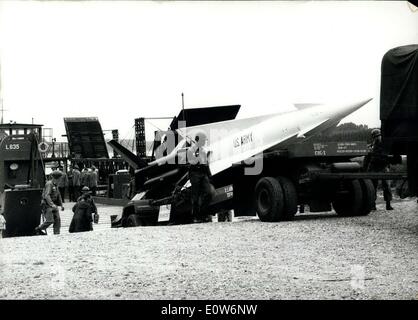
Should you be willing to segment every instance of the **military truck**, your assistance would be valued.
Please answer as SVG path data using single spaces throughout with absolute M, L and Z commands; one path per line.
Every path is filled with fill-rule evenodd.
M 387 153 L 397 155 L 407 155 L 407 165 L 409 192 L 406 193 L 412 196 L 418 196 L 418 44 L 395 47 L 389 51 L 383 56 L 381 67 L 380 113 L 380 117 L 382 125 L 382 137 Z

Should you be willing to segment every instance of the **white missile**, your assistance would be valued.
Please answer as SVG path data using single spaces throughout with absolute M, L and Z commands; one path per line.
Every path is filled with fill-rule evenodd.
M 295 105 L 297 110 L 288 112 L 267 115 L 250 118 L 233 120 L 191 127 L 179 128 L 178 133 L 182 136 L 190 139 L 198 132 L 204 132 L 208 138 L 207 148 L 210 152 L 209 163 L 210 172 L 214 175 L 225 170 L 235 164 L 246 160 L 265 151 L 287 144 L 295 142 L 299 139 L 312 136 L 337 125 L 344 118 L 369 102 L 372 98 L 344 105 L 316 104 L 301 104 Z M 185 138 L 168 156 L 156 160 L 154 164 L 161 164 L 174 157 L 185 145 Z

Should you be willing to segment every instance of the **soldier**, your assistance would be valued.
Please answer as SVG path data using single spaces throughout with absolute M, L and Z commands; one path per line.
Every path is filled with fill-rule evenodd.
M 93 229 L 92 223 L 98 223 L 98 217 L 97 208 L 93 200 L 90 195 L 91 191 L 88 187 L 83 187 L 82 194 L 78 199 L 77 202 L 72 209 L 74 213 L 69 229 L 69 232 L 72 233 L 77 232 L 92 231 Z
M 57 170 L 51 173 L 52 179 L 46 183 L 44 188 L 42 198 L 43 196 L 42 205 L 43 209 L 43 213 L 45 220 L 41 225 L 35 228 L 35 234 L 47 234 L 44 232 L 52 223 L 53 225 L 54 234 L 59 234 L 60 232 L 61 222 L 58 207 L 60 207 L 63 212 L 64 208 L 62 202 L 61 196 L 58 190 L 58 183 L 62 173 Z
M 81 172 L 79 171 L 79 167 L 77 164 L 74 166 L 73 173 L 73 177 L 74 193 L 74 201 L 77 201 L 78 198 L 81 194 Z
M 189 175 L 191 186 L 192 218 L 194 222 L 211 222 L 211 217 L 207 212 L 208 207 L 214 193 L 214 189 L 209 180 L 210 174 L 208 163 L 208 152 L 204 149 L 207 139 L 205 132 L 200 132 L 195 135 L 195 143 L 188 149 Z
M 91 191 L 93 196 L 96 196 L 96 192 L 98 184 L 98 173 L 96 168 L 94 165 L 91 167 L 90 178 L 90 183 L 89 187 Z
M 70 166 L 69 169 L 67 176 L 68 178 L 68 184 L 69 198 L 70 202 L 76 202 L 78 198 L 80 195 L 81 190 L 80 189 L 80 172 L 77 165 L 73 166 L 75 167 Z
M 65 202 L 65 198 L 64 200 L 65 194 L 65 190 L 68 185 L 68 179 L 66 173 L 65 174 L 62 170 L 62 167 L 57 167 L 57 169 L 61 174 L 60 178 L 58 180 L 58 190 L 61 196 L 62 202 L 63 203 Z
M 372 139 L 371 150 L 368 156 L 368 160 L 366 166 L 366 171 L 371 172 L 388 172 L 389 163 L 389 159 L 388 155 L 384 153 L 380 129 L 373 129 L 371 132 Z M 387 180 L 382 180 L 382 186 L 384 197 L 385 202 L 386 200 L 386 210 L 393 210 L 393 207 L 391 205 L 392 195 L 390 187 Z M 377 192 L 378 181 L 377 179 L 372 181 Z M 376 210 L 375 204 L 373 210 Z
M 76 200 L 75 197 L 75 190 L 73 182 L 73 175 L 74 171 L 72 166 L 70 165 L 68 168 L 67 176 L 68 182 L 68 187 L 69 201 L 72 202 Z
M 81 189 L 86 186 L 89 187 L 89 171 L 87 167 L 84 167 L 81 173 L 80 180 L 81 185 Z

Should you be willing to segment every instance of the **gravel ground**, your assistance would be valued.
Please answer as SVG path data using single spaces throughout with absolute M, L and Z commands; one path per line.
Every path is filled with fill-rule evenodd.
M 394 203 L 395 211 L 385 212 L 383 202 L 378 204 L 378 210 L 365 217 L 339 218 L 333 213 L 298 215 L 293 222 L 262 223 L 255 218 L 238 218 L 232 223 L 214 223 L 174 226 L 141 227 L 126 229 L 111 229 L 109 215 L 120 213 L 121 207 L 99 206 L 101 220 L 93 232 L 74 234 L 67 233 L 71 215 L 70 204 L 65 204 L 66 208 L 62 215 L 63 221 L 62 235 L 54 235 L 0 239 L 0 299 L 358 299 L 418 299 L 418 205 L 414 199 Z

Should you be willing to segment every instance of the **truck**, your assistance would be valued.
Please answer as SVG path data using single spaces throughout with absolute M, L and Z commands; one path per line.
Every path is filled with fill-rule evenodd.
M 418 196 L 418 89 L 418 44 L 412 44 L 393 48 L 386 52 L 382 59 L 381 68 L 380 111 L 380 118 L 382 125 L 382 139 L 387 153 L 395 155 L 405 155 L 407 159 L 408 187 L 405 191 L 405 196 Z

